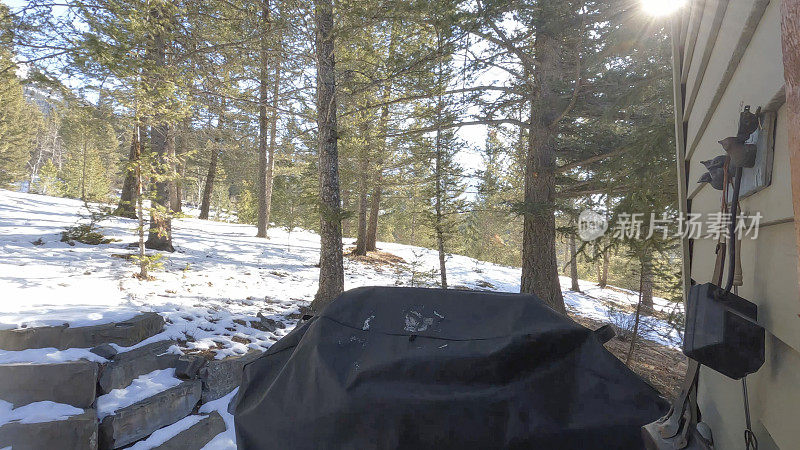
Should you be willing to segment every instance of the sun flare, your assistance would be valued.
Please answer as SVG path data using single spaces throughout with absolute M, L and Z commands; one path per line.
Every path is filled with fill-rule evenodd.
M 655 17 L 663 17 L 672 14 L 686 4 L 686 0 L 641 0 L 642 9 L 648 14 Z

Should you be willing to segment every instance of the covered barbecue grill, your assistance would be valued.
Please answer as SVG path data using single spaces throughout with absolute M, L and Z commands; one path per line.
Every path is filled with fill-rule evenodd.
M 663 415 L 667 405 L 657 392 L 605 349 L 594 332 L 559 314 L 533 295 L 413 288 L 368 287 L 351 290 L 340 296 L 319 315 L 307 320 L 246 367 L 235 410 L 237 443 L 240 448 L 359 448 L 458 448 L 613 449 L 642 448 L 640 427 Z

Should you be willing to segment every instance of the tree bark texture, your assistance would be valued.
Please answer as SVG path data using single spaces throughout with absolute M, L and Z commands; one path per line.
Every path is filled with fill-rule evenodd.
M 531 97 L 530 131 L 526 159 L 525 172 L 523 236 L 521 292 L 535 294 L 558 312 L 566 313 L 559 282 L 555 243 L 555 134 L 550 125 L 555 118 L 558 99 L 555 87 L 558 81 L 558 62 L 559 40 L 545 30 L 536 35 L 534 46 L 537 57 L 533 78 L 538 81 L 538 88 Z
M 171 162 L 169 158 L 170 151 L 169 147 L 174 144 L 171 134 L 170 125 L 163 123 L 151 126 L 151 145 L 156 157 L 154 192 L 150 217 L 150 223 L 146 248 L 165 251 L 174 251 L 172 243 L 171 216 L 170 190 Z
M 271 206 L 274 178 L 275 154 L 277 143 L 277 130 L 278 110 L 277 112 L 280 83 L 281 69 L 280 56 L 276 56 L 274 63 L 275 69 L 275 77 L 273 81 L 272 100 L 272 114 L 270 120 L 270 134 L 267 157 L 265 191 L 265 221 L 267 228 L 269 227 L 271 212 Z
M 176 177 L 174 185 L 174 194 L 172 198 L 172 211 L 177 213 L 182 211 L 183 186 L 183 180 L 185 176 L 186 166 L 184 156 L 187 150 L 187 142 L 189 130 L 191 126 L 191 119 L 187 118 L 176 132 L 175 155 L 176 173 Z
M 367 254 L 367 225 L 368 203 L 368 175 L 370 164 L 369 158 L 370 144 L 371 141 L 368 135 L 370 129 L 364 121 L 361 131 L 365 139 L 365 144 L 359 155 L 359 171 L 360 173 L 358 185 L 358 197 L 357 234 L 356 247 L 354 251 L 355 255 L 363 256 Z
M 642 294 L 643 288 L 641 284 L 642 278 L 640 275 L 640 283 L 638 300 L 637 305 L 635 312 L 635 316 L 634 325 L 631 338 L 631 342 L 629 348 L 626 359 L 625 364 L 630 367 L 630 363 L 632 359 L 635 348 L 639 327 L 642 309 Z M 644 272 L 642 269 L 640 273 Z
M 380 204 L 382 192 L 382 169 L 379 167 L 375 180 L 370 200 L 369 216 L 366 235 L 366 251 L 376 251 L 378 218 L 380 211 Z
M 388 133 L 390 109 L 388 103 L 391 97 L 392 83 L 391 79 L 385 82 L 382 98 L 384 104 L 381 110 L 379 125 L 382 138 L 380 153 L 375 170 L 374 183 L 370 200 L 370 210 L 366 238 L 366 251 L 376 251 L 377 233 L 378 223 L 383 185 L 383 166 L 385 161 L 388 156 Z M 393 59 L 395 55 L 396 43 L 394 27 L 392 27 L 388 53 L 389 60 Z
M 344 189 L 341 193 L 342 201 L 342 208 L 345 212 L 351 210 L 352 202 L 351 198 L 353 193 L 348 189 Z M 342 220 L 342 233 L 343 237 L 353 237 L 352 232 L 352 228 L 351 219 L 347 218 Z
M 576 238 L 573 233 L 569 238 L 570 264 L 571 290 L 576 292 L 580 292 L 578 277 L 577 256 L 577 251 Z
M 651 312 L 654 306 L 653 301 L 653 297 L 654 277 L 652 259 L 649 254 L 645 254 L 640 258 L 641 268 L 641 287 L 642 311 Z
M 267 211 L 267 185 L 268 151 L 267 139 L 268 125 L 267 111 L 269 74 L 268 66 L 269 58 L 267 41 L 270 30 L 270 19 L 269 0 L 264 0 L 262 4 L 262 32 L 260 38 L 260 48 L 259 57 L 260 61 L 259 72 L 259 133 L 258 137 L 259 159 L 258 194 L 257 233 L 257 237 L 266 238 L 268 226 Z
M 317 113 L 320 201 L 320 238 L 321 242 L 319 287 L 311 306 L 314 311 L 319 312 L 344 290 L 344 283 L 341 226 L 341 213 L 337 137 L 336 96 L 334 38 L 333 30 L 334 26 L 333 5 L 332 0 L 315 0 L 315 35 L 317 70 Z
M 610 263 L 609 258 L 609 250 L 604 248 L 602 258 L 601 276 L 598 284 L 602 288 L 606 288 L 608 280 L 609 264 Z
M 367 181 L 367 177 L 362 170 L 362 175 L 359 180 L 359 200 L 357 222 L 357 233 L 356 246 L 353 254 L 363 256 L 367 254 L 367 216 L 368 204 Z M 361 165 L 363 170 L 365 170 L 368 163 L 365 157 Z
M 787 113 L 791 178 L 791 182 L 794 216 L 794 222 L 797 254 L 800 258 L 800 0 L 783 0 L 781 6 L 781 21 L 782 45 Z M 797 266 L 800 280 L 800 260 L 799 258 Z
M 156 165 L 155 169 L 154 194 L 151 210 L 148 236 L 146 248 L 172 252 L 174 249 L 172 243 L 170 190 L 171 186 L 170 180 L 173 176 L 173 162 L 169 156 L 174 152 L 174 134 L 164 117 L 155 117 L 150 130 L 151 150 L 155 156 Z M 166 44 L 162 35 L 155 35 L 153 41 L 151 57 L 156 67 L 166 67 Z
M 139 274 L 140 279 L 145 280 L 148 278 L 148 262 L 146 258 L 144 231 L 143 187 L 141 168 L 141 127 L 138 118 L 134 123 L 134 131 L 132 145 L 133 158 L 136 162 L 133 169 L 134 179 L 136 206 L 136 210 L 138 222 L 138 227 L 137 231 L 138 237 L 138 245 L 140 273 Z
M 219 155 L 222 149 L 222 144 L 220 135 L 223 131 L 224 123 L 224 112 L 221 111 L 218 118 L 218 130 L 217 135 L 211 148 L 210 162 L 204 186 L 200 210 L 199 218 L 206 220 L 209 218 L 209 213 L 212 197 L 215 178 L 217 170 Z
M 167 147 L 168 154 L 167 155 L 170 167 L 170 175 L 167 182 L 168 182 L 169 209 L 171 214 L 175 212 L 175 206 L 178 202 L 177 196 L 178 190 L 177 163 L 176 152 L 176 136 L 177 128 L 171 125 L 168 136 L 170 140 Z
M 125 168 L 125 175 L 120 200 L 118 205 L 114 212 L 114 215 L 129 218 L 136 218 L 136 203 L 137 187 L 136 170 L 135 168 L 138 163 L 138 156 L 137 152 L 139 125 L 134 123 L 134 130 L 129 153 L 128 162 Z

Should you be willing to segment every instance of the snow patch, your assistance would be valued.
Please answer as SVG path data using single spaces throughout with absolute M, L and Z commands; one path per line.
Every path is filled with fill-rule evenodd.
M 96 402 L 98 418 L 101 420 L 105 417 L 113 414 L 118 410 L 155 395 L 181 383 L 181 380 L 175 377 L 175 368 L 158 370 L 142 375 L 137 378 L 126 388 L 115 389 L 97 398 Z
M 163 257 L 164 269 L 152 272 L 154 281 L 140 281 L 132 276 L 137 267 L 123 257 L 134 252 L 126 246 L 135 241 L 136 220 L 113 217 L 101 223 L 103 234 L 120 242 L 95 246 L 78 243 L 73 247 L 59 241 L 63 228 L 77 224 L 87 212 L 81 201 L 0 190 L 0 293 L 0 328 L 51 325 L 85 326 L 128 319 L 143 311 L 156 311 L 168 321 L 162 332 L 132 347 L 115 347 L 122 352 L 168 338 L 182 342 L 173 352 L 213 352 L 216 358 L 242 355 L 250 350 L 264 351 L 292 329 L 301 308 L 309 305 L 317 289 L 320 236 L 305 230 L 269 229 L 270 239 L 256 238 L 254 226 L 185 218 L 173 220 L 173 240 L 177 251 Z M 480 261 L 461 255 L 448 255 L 448 278 L 452 285 L 481 289 L 487 282 L 498 292 L 519 292 L 520 269 Z M 562 276 L 561 285 L 570 312 L 608 322 L 608 304 L 636 305 L 637 293 L 621 289 L 600 288 L 594 283 L 580 281 L 582 293 L 569 291 L 570 279 Z M 402 263 L 393 271 L 345 258 L 345 289 L 367 286 L 410 286 L 413 272 Z M 415 271 L 439 270 L 437 251 L 403 244 L 378 242 L 379 249 L 398 256 L 415 265 Z M 643 336 L 674 348 L 680 344 L 680 333 L 664 320 L 644 315 Z M 50 352 L 0 355 L 10 361 L 31 362 L 94 358 L 85 351 L 54 355 Z M 437 311 L 431 318 L 413 315 L 407 325 L 416 333 L 442 319 Z M 261 316 L 285 323 L 287 327 L 271 332 L 259 326 Z M 681 306 L 656 297 L 655 309 L 666 314 Z M 351 245 L 355 240 L 347 238 L 344 245 Z M 44 245 L 33 245 L 40 237 Z
M 177 435 L 191 427 L 203 419 L 203 416 L 197 415 L 190 415 L 168 426 L 162 428 L 152 433 L 147 439 L 138 442 L 129 448 L 131 450 L 146 450 L 158 447 Z
M 70 417 L 84 413 L 84 410 L 70 405 L 46 401 L 35 402 L 17 408 L 13 408 L 13 404 L 6 401 L 0 400 L 0 426 L 12 422 L 17 422 L 26 424 L 56 421 L 68 419 Z
M 219 434 L 206 445 L 202 450 L 232 450 L 237 448 L 236 443 L 234 419 L 233 415 L 229 411 L 230 406 L 237 393 L 239 388 L 238 387 L 225 396 L 217 400 L 212 401 L 202 405 L 199 411 L 201 413 L 209 413 L 213 411 L 217 411 L 223 419 L 227 427 L 225 432 Z
M 23 363 L 55 363 L 82 360 L 80 359 L 101 363 L 107 362 L 107 359 L 93 353 L 89 349 L 75 348 L 63 350 L 58 350 L 54 348 L 38 348 L 18 351 L 8 351 L 0 350 L 0 364 Z

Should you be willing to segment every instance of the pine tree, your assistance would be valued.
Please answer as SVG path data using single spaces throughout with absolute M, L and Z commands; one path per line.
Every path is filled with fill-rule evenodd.
M 36 141 L 36 132 L 41 120 L 41 115 L 35 106 L 31 105 L 25 100 L 22 85 L 16 75 L 10 52 L 0 46 L 0 68 L 13 67 L 11 69 L 0 71 L 0 187 L 16 181 L 21 181 L 26 178 L 26 168 L 30 153 L 34 148 Z M 4 14 L 5 5 L 0 5 L 0 16 Z
M 320 311 L 344 290 L 344 272 L 342 255 L 341 212 L 339 181 L 337 114 L 335 64 L 334 12 L 332 0 L 315 0 L 315 40 L 317 68 L 317 122 L 320 192 L 320 234 L 321 242 L 319 287 L 312 304 L 312 310 Z
M 107 199 L 110 193 L 111 183 L 108 169 L 119 144 L 114 130 L 107 119 L 102 116 L 93 106 L 76 104 L 67 105 L 67 110 L 61 124 L 61 138 L 66 151 L 65 158 L 59 175 L 63 183 L 63 195 L 70 197 L 96 201 Z

